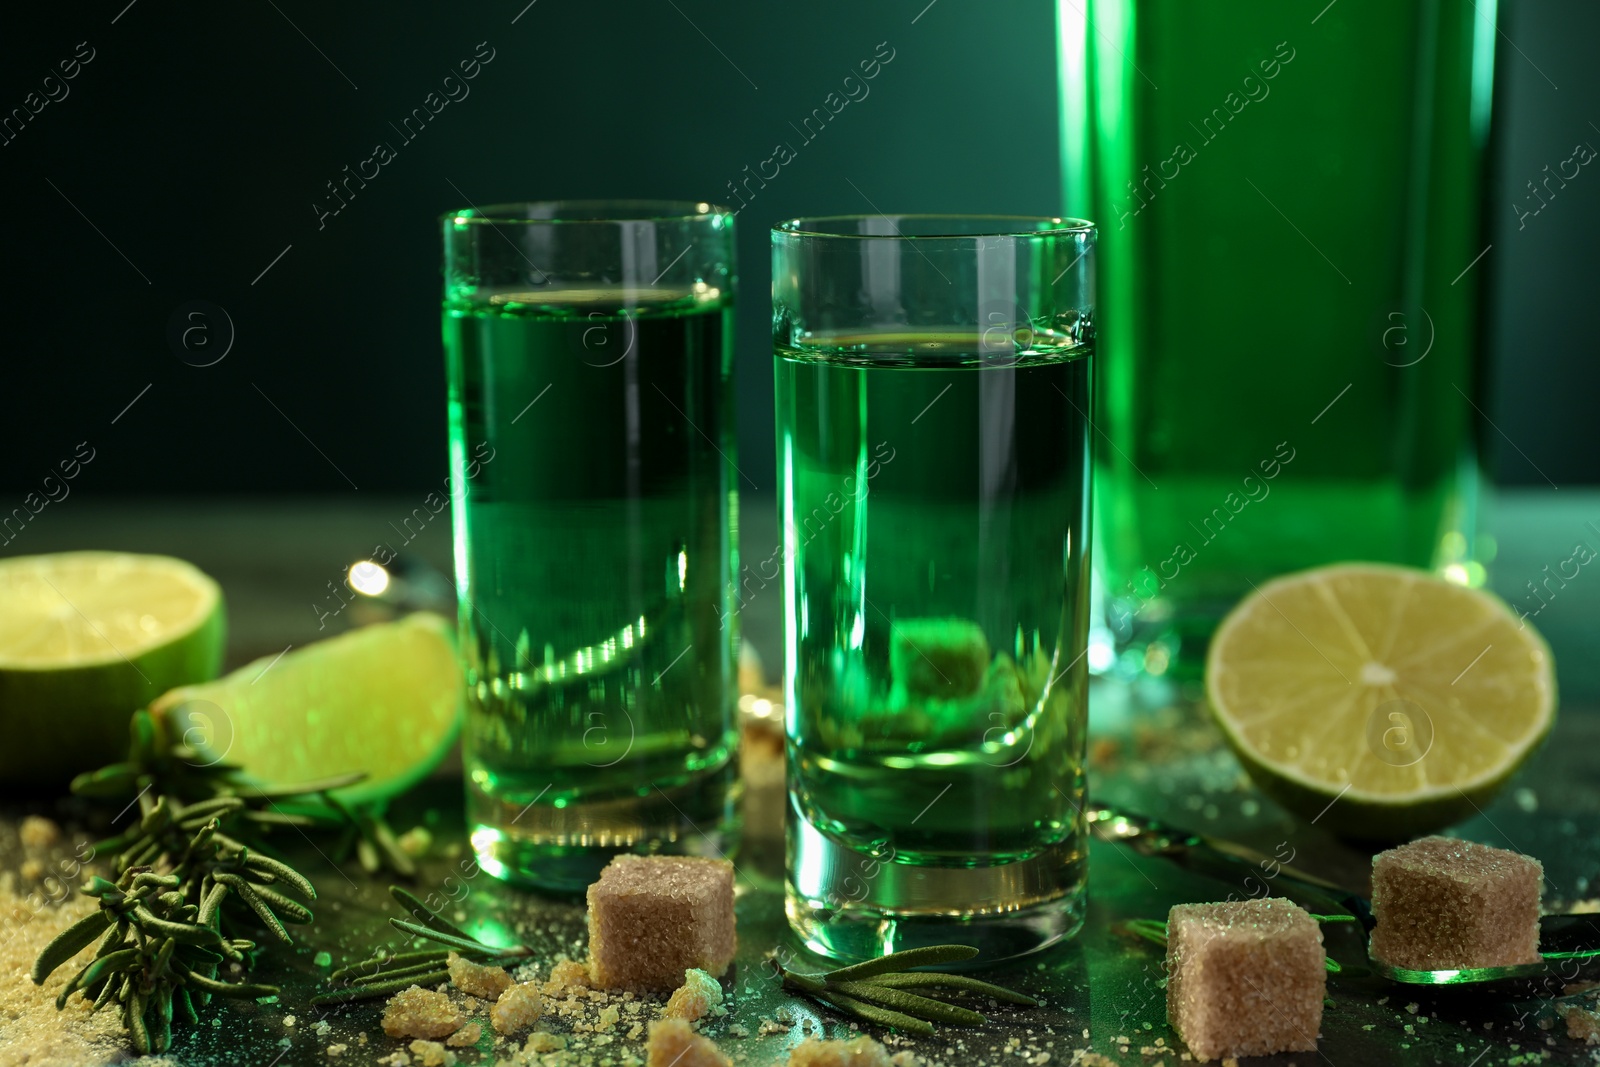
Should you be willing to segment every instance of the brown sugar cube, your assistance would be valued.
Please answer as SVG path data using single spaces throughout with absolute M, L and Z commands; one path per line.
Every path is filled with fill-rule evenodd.
M 685 970 L 693 968 L 721 977 L 734 956 L 736 944 L 732 863 L 724 860 L 684 857 L 643 857 L 624 853 L 613 860 L 587 892 L 591 981 L 598 987 L 670 992 L 680 984 Z
M 1168 917 L 1167 996 L 1168 1018 L 1198 1060 L 1316 1049 L 1326 987 L 1325 958 L 1320 927 L 1308 913 L 1285 899 L 1268 898 L 1235 902 L 1173 906 Z
M 650 1023 L 647 1045 L 647 1067 L 731 1067 L 731 1062 L 709 1038 L 695 1033 L 690 1024 L 680 1019 L 667 1019 Z
M 1372 957 L 1395 967 L 1423 970 L 1459 969 L 1539 963 L 1539 908 L 1544 869 L 1538 861 L 1518 853 L 1461 840 L 1432 836 L 1378 854 L 1373 860 L 1373 912 L 1376 923 L 1369 942 Z
M 884 1046 L 869 1036 L 863 1035 L 851 1040 L 823 1040 L 811 1036 L 792 1049 L 787 1063 L 789 1067 L 893 1067 L 893 1061 Z
M 976 622 L 962 618 L 898 619 L 891 628 L 890 655 L 891 675 L 895 683 L 916 696 L 949 698 L 973 694 L 980 689 L 991 659 L 990 648 L 983 630 Z

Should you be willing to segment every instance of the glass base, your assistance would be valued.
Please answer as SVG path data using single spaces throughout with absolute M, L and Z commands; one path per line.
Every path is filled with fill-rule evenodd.
M 599 873 L 615 856 L 624 853 L 731 858 L 738 845 L 737 795 L 728 790 L 723 811 L 706 811 L 708 793 L 724 793 L 723 774 L 706 781 L 666 793 L 658 789 L 648 795 L 558 807 L 534 804 L 517 806 L 484 794 L 469 778 L 467 804 L 469 836 L 479 866 L 489 874 L 513 884 L 559 894 L 579 894 L 598 879 Z
M 789 873 L 786 886 L 786 912 L 790 924 L 809 949 L 822 955 L 848 961 L 874 958 L 901 949 L 962 942 L 980 950 L 971 966 L 982 966 L 1035 952 L 1075 935 L 1084 923 L 1087 851 L 1067 840 L 1030 859 L 993 867 L 933 867 L 883 861 L 826 836 L 791 810 L 789 824 Z

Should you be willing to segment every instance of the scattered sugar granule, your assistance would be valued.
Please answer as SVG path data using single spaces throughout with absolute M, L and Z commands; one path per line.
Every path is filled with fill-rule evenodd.
M 635 1022 L 626 1033 L 627 1040 L 637 1040 L 643 1032 L 643 1023 L 639 1022 Z
M 343 1055 L 348 1049 L 348 1045 L 344 1043 L 337 1043 L 328 1046 L 326 1049 L 326 1055 L 330 1058 L 337 1058 Z
M 1405 1011 L 1410 1014 L 1416 1015 L 1420 1006 L 1418 1002 L 1411 1002 L 1405 1005 Z
M 490 1011 L 491 1023 L 497 1032 L 506 1034 L 515 1033 L 530 1027 L 539 1019 L 543 1011 L 543 1004 L 537 985 L 531 982 L 511 986 L 503 991 Z
M 837 1040 L 823 1040 L 813 1037 L 807 1038 L 791 1051 L 788 1061 L 789 1067 L 893 1067 L 893 1062 L 885 1047 L 869 1036 L 863 1035 L 849 1041 Z
M 560 1051 L 566 1049 L 567 1041 L 565 1037 L 543 1031 L 536 1031 L 528 1037 L 523 1047 L 523 1053 L 533 1055 Z
M 731 1036 L 737 1038 L 744 1038 L 749 1036 L 749 1032 L 748 1028 L 741 1024 L 736 1023 L 731 1025 L 727 1028 L 727 1033 Z
M 780 1022 L 767 1018 L 762 1018 L 757 1031 L 758 1035 L 764 1035 L 785 1033 L 789 1032 L 790 1028 L 788 1024 Z
M 481 1036 L 482 1028 L 479 1022 L 470 1022 L 448 1038 L 446 1044 L 453 1047 L 464 1047 L 476 1045 Z
M 325 968 L 331 966 L 332 958 L 330 953 L 326 951 L 318 951 L 313 958 L 313 964 L 318 967 Z
M 502 967 L 481 965 L 461 957 L 452 951 L 447 958 L 447 967 L 450 980 L 461 992 L 493 1002 L 508 988 L 514 984 L 509 974 Z
M 409 1047 L 411 1052 L 420 1058 L 422 1067 L 452 1067 L 456 1061 L 455 1053 L 447 1051 L 444 1045 L 438 1042 L 418 1039 L 411 1042 Z
M 691 857 L 622 855 L 617 856 L 587 889 L 590 982 L 597 987 L 668 991 L 676 988 L 685 969 L 697 968 L 720 977 L 734 958 L 736 939 L 732 864 L 725 860 Z
M 24 817 L 19 827 L 19 836 L 21 844 L 27 848 L 47 848 L 55 844 L 60 840 L 61 832 L 57 824 L 48 818 L 35 815 Z
M 621 1016 L 619 1008 L 613 1003 L 601 1009 L 594 1023 L 594 1029 L 599 1032 L 608 1032 L 617 1024 Z
M 680 1019 L 664 1019 L 650 1024 L 647 1045 L 647 1067 L 731 1067 L 731 1062 L 709 1038 L 695 1033 L 688 1023 Z
M 287 1028 L 295 1028 L 297 1021 L 297 1017 L 291 1014 L 285 1016 L 283 1020 L 283 1025 Z
M 543 987 L 544 995 L 551 997 L 562 997 L 590 987 L 589 970 L 585 964 L 572 960 L 562 960 L 554 965 Z
M 662 1018 L 680 1018 L 690 1022 L 698 1021 L 714 1009 L 720 1007 L 723 1001 L 723 991 L 718 981 L 702 970 L 692 968 L 685 971 L 683 984 L 673 992 L 662 1012 Z
M 412 985 L 389 999 L 382 1021 L 383 1030 L 389 1037 L 437 1038 L 452 1034 L 464 1024 L 465 1018 L 453 1007 L 445 994 Z
M 1568 1036 L 1575 1040 L 1582 1040 L 1588 1045 L 1600 1045 L 1600 1013 L 1581 1005 L 1568 1003 L 1557 1005 L 1557 1012 L 1566 1023 Z

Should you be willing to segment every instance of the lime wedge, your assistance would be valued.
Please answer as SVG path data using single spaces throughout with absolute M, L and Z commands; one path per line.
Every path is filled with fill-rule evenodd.
M 216 681 L 177 688 L 160 696 L 149 708 L 154 716 L 199 751 L 205 763 L 227 760 L 260 785 L 285 786 L 364 770 L 367 779 L 338 793 L 342 800 L 358 803 L 395 796 L 421 779 L 443 758 L 455 740 L 465 692 L 451 636 L 452 628 L 440 615 L 418 612 L 396 622 L 370 626 L 248 664 Z
M 63 786 L 74 774 L 125 758 L 129 714 L 172 686 L 213 678 L 220 669 L 225 625 L 222 595 L 217 583 L 190 564 L 170 557 L 103 552 L 77 552 L 0 559 L 0 738 L 0 786 Z
M 1259 588 L 1228 615 L 1212 639 L 1205 676 L 1212 709 L 1225 737 L 1258 785 L 1285 806 L 1341 836 L 1378 841 L 1401 840 L 1457 822 L 1485 806 L 1550 730 L 1557 702 L 1551 653 L 1541 637 L 1492 595 L 1446 582 L 1419 570 L 1351 562 L 1282 577 Z

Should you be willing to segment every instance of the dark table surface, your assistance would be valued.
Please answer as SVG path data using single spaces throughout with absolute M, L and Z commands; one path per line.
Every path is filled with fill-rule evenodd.
M 1257 894 L 1257 883 L 1218 881 L 1110 844 L 1093 843 L 1088 921 L 1075 941 L 984 975 L 1042 997 L 1040 1009 L 993 1011 L 989 1027 L 899 1040 L 932 1063 L 1073 1063 L 1076 1050 L 1091 1049 L 1117 1063 L 1179 1063 L 1184 1046 L 1166 1022 L 1160 949 L 1118 930 L 1123 919 L 1164 917 L 1171 904 Z M 230 601 L 230 666 L 323 636 L 355 620 L 324 621 L 316 606 L 347 563 L 363 557 L 413 502 L 398 499 L 360 505 L 179 502 L 63 508 L 10 548 L 27 553 L 92 547 L 164 552 L 190 558 L 220 580 Z M 1091 700 L 1091 789 L 1096 800 L 1248 844 L 1327 877 L 1363 885 L 1371 856 L 1286 813 L 1252 787 L 1187 692 L 1135 706 L 1116 687 L 1098 685 Z M 1549 742 L 1497 801 L 1453 833 L 1535 855 L 1545 863 L 1547 896 L 1577 901 L 1600 894 L 1600 580 L 1600 578 L 1583 571 L 1534 619 L 1554 648 L 1563 695 L 1560 715 Z M 353 863 L 336 869 L 306 840 L 284 848 L 320 888 L 316 923 L 300 930 L 295 949 L 264 954 L 258 977 L 283 986 L 277 1003 L 230 1005 L 215 1024 L 179 1032 L 171 1058 L 178 1064 L 328 1064 L 327 1045 L 348 1044 L 338 1063 L 371 1064 L 406 1044 L 383 1037 L 376 1005 L 318 1011 L 306 1003 L 328 969 L 315 961 L 322 951 L 338 966 L 389 940 L 387 880 L 365 876 Z M 1569 1038 L 1552 1001 L 1472 1002 L 1380 983 L 1353 970 L 1331 977 L 1319 1051 L 1245 1061 L 1267 1063 L 1503 1065 L 1600 1062 L 1600 1050 Z M 397 805 L 394 823 L 430 825 L 436 840 L 417 882 L 417 892 L 448 891 L 470 924 L 527 929 L 540 947 L 581 957 L 584 938 L 582 905 L 518 892 L 485 876 L 445 882 L 465 856 L 459 775 L 448 768 Z M 737 1063 L 779 1063 L 805 1031 L 757 1035 L 762 1018 L 812 1019 L 827 1036 L 848 1035 L 847 1026 L 782 993 L 762 961 L 766 950 L 793 945 L 782 914 L 780 872 L 740 863 L 740 951 L 731 978 L 730 1015 L 706 1027 Z M 1494 503 L 1492 585 L 1515 605 L 1536 606 L 1525 587 L 1583 542 L 1600 548 L 1600 492 L 1511 493 Z M 74 830 L 74 809 L 51 798 L 0 800 L 0 871 L 19 869 L 16 826 L 24 813 L 49 813 Z M 778 666 L 777 606 L 756 600 L 744 628 L 774 675 Z M 743 541 L 763 559 L 775 534 L 769 507 L 747 504 Z M 448 567 L 448 528 L 424 529 L 407 550 L 441 568 Z M 619 1039 L 584 1052 L 585 1061 L 624 1063 L 642 1055 L 640 1042 Z M 0 1012 L 0 1065 L 35 1064 Z M 1329 936 L 1330 954 L 1356 964 L 1361 947 L 1342 931 Z M 494 1063 L 517 1046 L 491 1047 L 486 1037 L 478 1051 L 462 1050 L 462 1062 Z M 751 1036 L 730 1035 L 737 1023 Z

